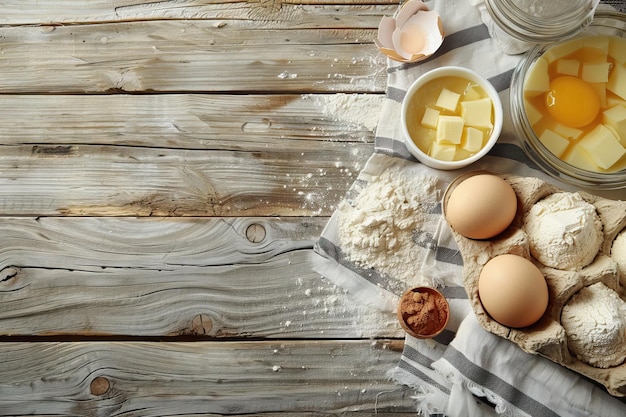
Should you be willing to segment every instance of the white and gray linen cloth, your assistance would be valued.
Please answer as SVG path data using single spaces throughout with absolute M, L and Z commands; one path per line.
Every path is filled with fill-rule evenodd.
M 462 283 L 462 257 L 441 212 L 441 205 L 437 204 L 428 213 L 424 213 L 425 220 L 419 233 L 420 252 L 415 254 L 421 265 L 415 283 L 398 282 L 392 277 L 370 270 L 364 270 L 351 263 L 342 252 L 338 236 L 338 211 L 334 213 L 315 245 L 315 268 L 323 276 L 347 290 L 354 299 L 384 311 L 394 312 L 402 289 L 428 281 L 439 287 L 451 305 L 451 318 L 445 331 L 433 339 L 417 339 L 407 335 L 401 359 L 395 368 L 389 370 L 389 376 L 399 383 L 414 387 L 416 391 L 416 413 L 427 416 L 471 417 L 476 416 L 528 416 L 532 417 L 579 416 L 626 417 L 626 400 L 608 395 L 604 387 L 543 357 L 526 353 L 513 343 L 484 330 L 475 318 Z M 538 177 L 553 183 L 565 191 L 576 190 L 547 176 L 526 157 L 514 133 L 509 112 L 509 86 L 513 70 L 524 56 L 504 53 L 491 37 L 487 17 L 481 10 L 480 0 L 433 0 L 426 2 L 430 9 L 439 11 L 446 35 L 443 45 L 435 55 L 426 61 L 408 64 L 388 60 L 388 85 L 376 133 L 375 151 L 349 191 L 346 199 L 354 198 L 371 180 L 392 166 L 407 170 L 419 179 L 420 175 L 437 176 L 440 180 L 438 186 L 442 193 L 451 180 L 465 171 L 485 169 L 493 172 Z M 464 170 L 450 171 L 437 171 L 417 162 L 408 152 L 403 144 L 400 114 L 402 100 L 410 84 L 423 73 L 435 68 L 449 65 L 462 66 L 474 70 L 489 80 L 499 93 L 504 107 L 505 120 L 500 140 L 486 157 Z M 622 190 L 604 197 L 617 198 L 625 194 Z

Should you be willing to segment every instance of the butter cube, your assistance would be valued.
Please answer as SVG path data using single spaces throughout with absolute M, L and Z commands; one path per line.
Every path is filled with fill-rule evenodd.
M 572 53 L 583 47 L 583 43 L 580 38 L 576 38 L 567 42 L 565 42 L 559 45 L 549 48 L 544 55 L 549 64 Z
M 608 81 L 609 72 L 610 66 L 610 62 L 600 62 L 598 63 L 584 63 L 582 69 L 581 77 L 583 81 L 590 83 L 604 83 Z
M 456 145 L 451 145 L 443 144 L 435 142 L 432 146 L 429 155 L 430 156 L 436 159 L 444 161 L 452 161 L 455 159 L 456 151 Z
M 479 85 L 475 84 L 471 84 L 471 85 L 467 87 L 464 93 L 463 99 L 466 100 L 475 100 L 480 99 L 485 97 L 485 93 Z
M 606 107 L 609 108 L 618 105 L 626 105 L 626 100 L 622 99 L 611 94 L 607 95 L 606 102 Z
M 524 102 L 524 106 L 526 114 L 527 117 L 531 125 L 533 126 L 542 119 L 543 115 L 542 114 L 530 101 L 526 100 Z
M 614 128 L 620 142 L 624 146 L 626 146 L 626 105 L 617 105 L 608 109 L 603 112 L 602 117 L 603 123 L 610 126 Z
M 556 133 L 566 139 L 573 140 L 577 139 L 583 132 L 582 130 L 563 125 L 564 124 L 557 123 L 553 130 Z
M 482 128 L 493 128 L 492 119 L 492 104 L 490 98 L 483 98 L 483 99 L 468 101 L 463 101 L 460 103 L 461 109 L 461 117 L 465 120 L 465 125 Z
M 591 82 L 587 84 L 592 87 L 596 92 L 600 101 L 600 106 L 603 108 L 607 107 L 607 100 L 606 87 L 607 83 L 605 82 Z
M 609 54 L 617 63 L 622 64 L 626 64 L 626 38 L 614 37 L 610 37 L 609 42 Z
M 626 100 L 626 63 L 621 65 L 615 65 L 609 77 L 607 84 L 607 90 L 611 91 L 616 95 L 625 100 Z
M 483 144 L 484 134 L 481 130 L 471 127 L 465 127 L 462 142 L 462 148 L 470 152 L 477 152 L 482 148 Z
M 578 60 L 570 59 L 561 59 L 557 61 L 556 72 L 563 75 L 578 76 L 579 71 L 580 67 L 580 63 Z
M 426 107 L 424 115 L 421 121 L 421 125 L 428 128 L 435 129 L 436 129 L 437 125 L 437 121 L 440 114 L 440 112 L 439 111 L 435 109 L 430 107 Z
M 585 170 L 597 172 L 598 171 L 598 167 L 593 161 L 587 152 L 579 146 L 576 146 L 567 154 L 563 160 L 567 163 L 578 168 Z
M 553 131 L 548 129 L 545 129 L 540 136 L 539 139 L 548 150 L 552 153 L 558 157 L 561 157 L 569 145 L 571 143 L 565 138 Z
M 436 134 L 436 142 L 446 144 L 451 144 L 455 145 L 460 144 L 464 125 L 464 119 L 458 116 L 440 115 L 438 119 Z
M 604 126 L 611 131 L 614 136 L 618 141 L 621 145 L 621 140 L 619 135 L 617 131 L 613 126 L 606 124 Z
M 602 124 L 600 124 L 580 140 L 579 146 L 583 148 L 589 155 L 594 162 L 601 168 L 608 169 L 619 160 L 622 156 L 626 154 L 626 149 L 621 144 L 613 131 Z
M 442 109 L 451 111 L 455 111 L 458 104 L 460 98 L 460 94 L 454 92 L 445 88 L 443 88 L 436 102 L 436 106 Z
M 549 90 L 550 79 L 548 71 L 548 61 L 542 57 L 539 57 L 534 63 L 529 70 L 524 82 L 524 95 L 527 97 L 534 97 L 544 93 Z

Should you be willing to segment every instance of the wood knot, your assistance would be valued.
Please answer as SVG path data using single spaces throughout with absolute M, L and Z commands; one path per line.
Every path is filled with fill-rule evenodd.
M 246 228 L 246 237 L 250 242 L 255 243 L 259 243 L 265 239 L 266 235 L 266 231 L 263 225 L 257 223 L 253 223 Z
M 97 377 L 92 380 L 90 386 L 90 390 L 91 394 L 97 396 L 101 396 L 108 392 L 110 388 L 110 383 L 107 378 L 103 377 Z
M 70 145 L 66 146 L 62 145 L 56 146 L 46 146 L 34 145 L 32 148 L 32 154 L 37 156 L 52 157 L 59 157 L 70 156 L 75 153 L 75 148 Z
M 9 266 L 0 270 L 0 282 L 4 282 L 8 281 L 17 276 L 19 272 L 19 268 L 13 266 Z
M 195 316 L 192 320 L 192 324 L 191 329 L 193 334 L 200 335 L 205 335 L 209 333 L 212 328 L 212 319 L 208 315 L 200 314 Z

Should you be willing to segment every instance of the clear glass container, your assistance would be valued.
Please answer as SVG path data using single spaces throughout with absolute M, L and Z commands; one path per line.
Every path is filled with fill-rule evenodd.
M 510 90 L 510 108 L 513 125 L 519 140 L 524 151 L 530 159 L 548 174 L 565 182 L 585 188 L 594 189 L 626 189 L 626 170 L 608 173 L 593 172 L 581 169 L 564 162 L 546 148 L 535 133 L 526 114 L 523 89 L 526 75 L 536 60 L 542 56 L 547 49 L 558 44 L 556 43 L 538 45 L 528 51 L 520 63 L 515 69 L 512 75 Z M 576 37 L 581 37 L 599 35 L 626 37 L 626 13 L 606 11 L 598 11 L 590 25 L 579 33 Z
M 485 0 L 485 6 L 491 17 L 498 27 L 506 34 L 521 41 L 533 43 L 542 43 L 560 40 L 574 35 L 590 24 L 599 0 Z

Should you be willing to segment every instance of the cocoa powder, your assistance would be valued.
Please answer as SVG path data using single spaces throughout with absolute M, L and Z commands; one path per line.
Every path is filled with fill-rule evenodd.
M 444 297 L 434 292 L 408 291 L 402 298 L 400 302 L 399 311 L 402 319 L 408 328 L 414 333 L 419 336 L 433 336 L 444 328 L 447 322 L 449 313 L 449 307 Z

